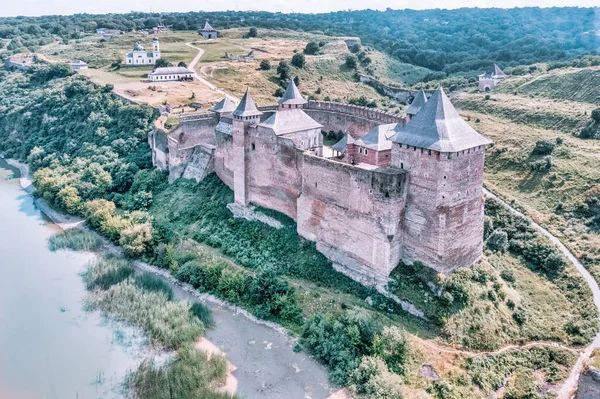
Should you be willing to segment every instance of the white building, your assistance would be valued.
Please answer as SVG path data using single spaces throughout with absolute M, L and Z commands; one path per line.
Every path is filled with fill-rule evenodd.
M 206 21 L 204 28 L 199 31 L 200 34 L 206 39 L 210 39 L 217 38 L 217 31 Z
M 176 81 L 188 81 L 193 80 L 194 76 L 194 72 L 186 68 L 182 67 L 165 67 L 163 68 L 157 68 L 152 72 L 148 74 L 148 80 L 153 82 Z
M 88 64 L 83 61 L 79 60 L 73 60 L 71 64 L 73 70 L 77 71 L 78 70 L 88 69 Z
M 496 87 L 496 86 L 502 82 L 508 77 L 498 66 L 499 65 L 494 64 L 494 71 L 492 74 L 488 73 L 484 73 L 479 76 L 479 91 L 489 91 Z
M 161 58 L 161 55 L 159 47 L 159 42 L 157 37 L 155 37 L 152 42 L 153 47 L 151 52 L 147 52 L 145 48 L 138 43 L 135 46 L 132 52 L 126 54 L 125 63 L 128 66 L 133 66 L 154 65 L 157 60 Z

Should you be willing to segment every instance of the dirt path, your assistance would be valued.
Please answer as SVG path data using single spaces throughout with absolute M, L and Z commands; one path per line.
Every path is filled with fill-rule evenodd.
M 189 63 L 188 69 L 194 71 L 195 77 L 196 79 L 208 87 L 212 90 L 225 96 L 229 98 L 234 101 L 239 102 L 240 99 L 232 95 L 225 92 L 214 85 L 202 77 L 196 72 L 195 68 L 205 51 L 202 48 L 192 45 L 192 43 L 186 43 L 186 45 L 197 50 L 198 50 L 198 54 L 194 58 L 190 64 Z
M 559 239 L 554 236 L 547 230 L 538 224 L 529 217 L 512 207 L 497 196 L 484 188 L 484 194 L 489 197 L 497 200 L 501 203 L 514 214 L 526 218 L 532 225 L 536 229 L 551 240 L 565 256 L 575 267 L 585 280 L 592 291 L 595 304 L 600 314 L 600 289 L 598 284 L 588 271 L 583 265 Z M 558 392 L 557 399 L 570 399 L 577 387 L 579 376 L 583 370 L 584 364 L 590 357 L 594 349 L 600 348 L 600 331 L 594 339 L 591 344 L 584 349 L 566 381 Z

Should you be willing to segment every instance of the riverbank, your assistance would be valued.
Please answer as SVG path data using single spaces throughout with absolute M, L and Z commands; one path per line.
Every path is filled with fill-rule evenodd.
M 223 301 L 209 294 L 199 292 L 187 284 L 183 284 L 172 277 L 169 272 L 139 261 L 135 261 L 135 266 L 140 270 L 158 275 L 173 287 L 176 299 L 207 304 L 213 312 L 216 327 L 206 330 L 204 338 L 225 355 L 230 364 L 226 387 L 228 392 L 235 384 L 233 379 L 237 379 L 237 393 L 245 398 L 278 398 L 285 394 L 289 398 L 303 397 L 315 399 L 320 398 L 338 397 L 351 398 L 346 390 L 341 390 L 330 385 L 326 369 L 305 353 L 293 351 L 299 338 L 290 335 L 285 328 L 277 324 L 258 319 L 246 310 Z M 63 230 L 77 228 L 95 235 L 102 241 L 104 249 L 112 255 L 123 256 L 122 250 L 86 227 L 83 220 L 68 216 L 54 210 L 41 198 L 33 197 L 36 205 L 50 220 Z M 28 166 L 14 160 L 6 160 L 10 165 L 18 170 L 21 187 L 32 196 L 35 191 Z

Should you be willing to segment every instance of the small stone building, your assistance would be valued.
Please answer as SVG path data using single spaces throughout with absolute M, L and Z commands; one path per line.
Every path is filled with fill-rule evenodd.
M 489 92 L 499 84 L 503 82 L 508 76 L 497 66 L 499 65 L 494 64 L 494 73 L 484 73 L 479 76 L 479 85 L 478 87 L 480 91 Z
M 81 70 L 88 69 L 88 64 L 83 61 L 79 60 L 73 60 L 71 64 L 73 70 L 78 71 L 76 70 Z
M 148 80 L 152 82 L 179 81 L 190 81 L 194 79 L 194 72 L 184 67 L 163 67 L 161 68 L 157 68 L 152 72 L 148 74 Z
M 210 25 L 208 21 L 206 21 L 204 27 L 198 32 L 206 39 L 213 39 L 217 38 L 217 31 Z
M 159 41 L 157 37 L 155 37 L 152 42 L 153 47 L 151 52 L 146 51 L 146 49 L 138 43 L 134 47 L 132 52 L 126 54 L 125 61 L 126 66 L 136 66 L 153 65 L 161 58 L 161 54 L 159 46 Z

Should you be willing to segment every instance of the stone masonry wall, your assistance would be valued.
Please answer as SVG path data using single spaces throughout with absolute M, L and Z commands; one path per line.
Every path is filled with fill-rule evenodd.
M 378 125 L 392 123 L 405 123 L 405 119 L 401 116 L 370 108 L 339 103 L 335 102 L 311 101 L 304 106 L 304 111 L 312 118 L 323 126 L 322 130 L 327 131 L 340 131 L 347 132 L 355 139 L 363 136 L 367 133 L 374 127 Z
M 394 143 L 392 151 L 392 166 L 407 170 L 409 178 L 405 219 L 404 262 L 411 263 L 418 260 L 442 273 L 448 273 L 460 266 L 468 266 L 475 262 L 481 254 L 483 242 L 483 197 L 482 192 L 484 151 L 483 147 L 472 149 L 459 154 L 443 154 L 436 152 Z
M 398 263 L 402 255 L 402 222 L 405 197 L 405 173 L 399 170 L 390 169 L 379 171 L 367 170 L 343 163 L 304 154 L 302 173 L 302 191 L 298 201 L 298 214 L 297 223 L 298 233 L 306 239 L 317 242 L 317 248 L 335 263 L 350 269 L 366 269 L 387 276 Z
M 233 137 L 230 135 L 221 133 L 217 131 L 215 133 L 215 139 L 216 147 L 214 161 L 214 170 L 218 177 L 231 189 L 233 189 L 233 145 Z
M 301 158 L 302 151 L 295 148 L 294 142 L 290 139 L 276 136 L 271 130 L 260 127 L 250 127 L 248 131 L 246 149 L 248 202 L 267 208 L 273 209 L 283 213 L 296 220 L 296 206 L 301 186 L 300 180 Z

